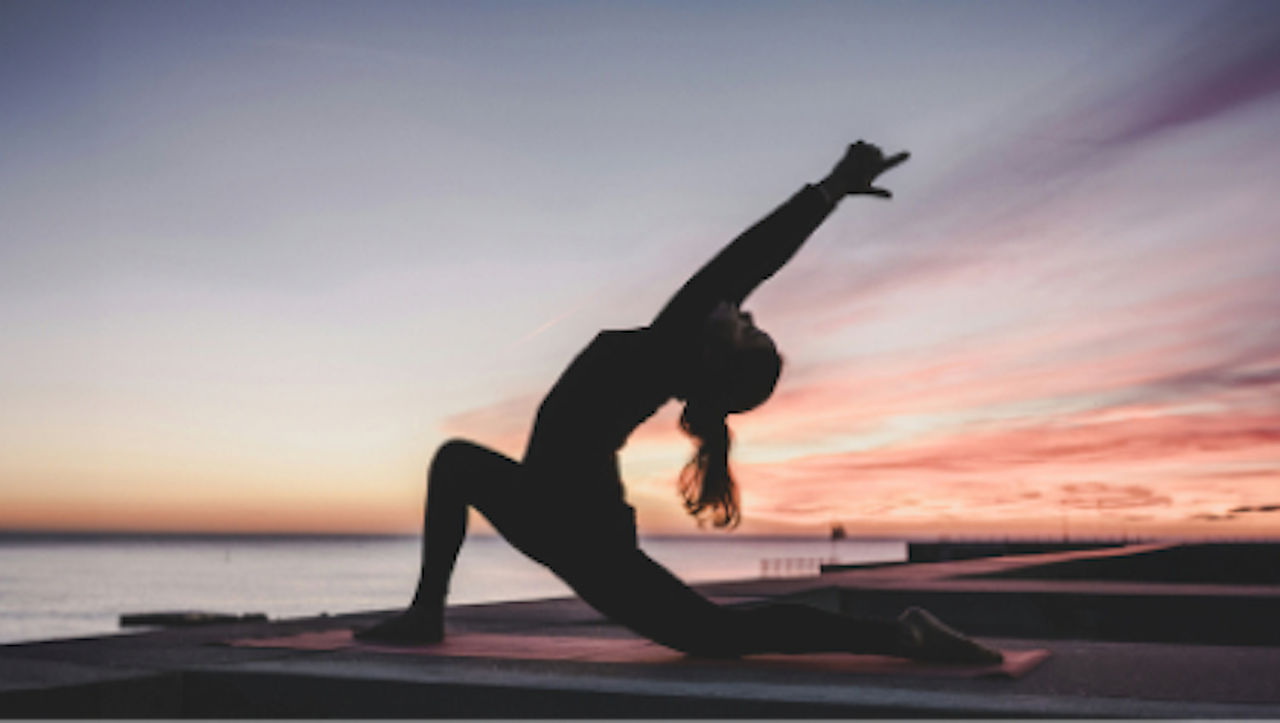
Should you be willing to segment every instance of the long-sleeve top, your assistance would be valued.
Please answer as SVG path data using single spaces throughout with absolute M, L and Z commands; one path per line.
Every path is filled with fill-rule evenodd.
M 610 527 L 629 525 L 634 540 L 633 511 L 626 505 L 616 455 L 631 433 L 677 393 L 681 370 L 700 358 L 701 335 L 711 311 L 722 301 L 737 305 L 789 260 L 834 208 L 817 188 L 810 184 L 735 239 L 685 283 L 648 326 L 627 330 L 602 330 L 565 370 L 540 405 L 522 463 L 531 483 L 568 519 L 595 518 Z

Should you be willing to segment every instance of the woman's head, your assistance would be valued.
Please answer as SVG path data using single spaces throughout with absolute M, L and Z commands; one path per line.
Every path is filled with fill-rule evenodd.
M 782 361 L 771 338 L 755 326 L 751 315 L 728 304 L 721 304 L 711 315 L 704 330 L 702 353 L 685 398 L 686 404 L 680 422 L 681 428 L 697 441 L 698 448 L 680 475 L 680 490 L 687 510 L 696 517 L 709 511 L 716 527 L 735 526 L 739 519 L 736 487 L 728 463 L 731 435 L 726 422 L 726 415 L 754 409 L 771 395 L 781 370 Z
M 703 335 L 702 353 L 692 390 L 688 390 L 687 401 L 700 403 L 704 406 L 713 406 L 726 413 L 745 412 L 758 406 L 771 396 L 781 370 L 782 360 L 771 337 L 755 325 L 751 314 L 722 301 L 708 318 Z

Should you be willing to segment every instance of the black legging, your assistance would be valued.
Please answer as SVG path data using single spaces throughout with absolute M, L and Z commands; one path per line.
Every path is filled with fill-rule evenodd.
M 551 569 L 591 606 L 615 622 L 661 644 L 686 653 L 707 656 L 731 656 L 754 653 L 852 652 L 894 653 L 899 629 L 894 622 L 858 619 L 796 604 L 769 604 L 744 610 L 719 606 L 702 597 L 636 547 L 633 535 L 628 544 L 590 539 L 574 539 L 572 546 L 552 540 L 531 496 L 539 491 L 523 483 L 520 463 L 487 448 L 464 441 L 451 441 L 440 448 L 430 465 L 424 525 L 422 570 L 413 605 L 442 606 L 467 526 L 467 506 L 474 507 L 518 550 Z

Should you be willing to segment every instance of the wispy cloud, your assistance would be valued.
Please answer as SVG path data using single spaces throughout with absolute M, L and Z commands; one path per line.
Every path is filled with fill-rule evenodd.
M 931 508 L 1001 525 L 1076 510 L 1114 518 L 1117 513 L 1138 508 L 1157 508 L 1156 520 L 1172 521 L 1186 515 L 1221 514 L 1236 501 L 1257 499 L 1280 481 L 1280 415 L 1204 411 L 1179 413 L 1170 408 L 1137 407 L 1061 416 L 1030 424 L 1018 419 L 998 428 L 957 427 L 948 433 L 858 452 L 811 456 L 740 466 L 744 478 L 760 482 L 747 497 L 764 515 L 795 517 L 787 502 L 792 497 L 828 500 L 826 515 L 841 515 L 853 522 L 882 522 L 895 516 L 909 522 Z M 1236 505 L 1232 513 L 1265 508 L 1269 505 Z
M 1104 99 L 1099 107 L 1087 110 L 1089 117 L 1104 119 L 1096 132 L 1098 142 L 1109 147 L 1140 142 L 1178 128 L 1208 121 L 1280 93 L 1280 10 L 1272 3 L 1230 3 L 1180 39 L 1172 55 L 1144 74 L 1132 85 L 1121 88 Z M 1115 109 L 1112 113 L 1098 112 L 1105 108 Z M 1082 121 L 1086 128 L 1094 124 Z
M 533 394 L 522 394 L 511 397 L 500 399 L 490 404 L 454 414 L 443 419 L 438 427 L 442 436 L 469 439 L 518 459 L 522 454 L 540 397 Z

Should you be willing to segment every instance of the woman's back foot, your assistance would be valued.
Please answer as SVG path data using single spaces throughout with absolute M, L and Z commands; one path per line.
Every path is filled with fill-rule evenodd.
M 443 609 L 430 610 L 418 607 L 410 607 L 406 611 L 366 629 L 356 631 L 353 637 L 363 642 L 402 645 L 416 645 L 436 643 L 444 639 L 443 616 Z
M 913 659 L 937 662 L 962 663 L 997 663 L 1003 661 L 1003 655 L 1000 651 L 987 647 L 947 626 L 927 611 L 918 607 L 910 607 L 897 619 L 902 629 L 902 655 Z

